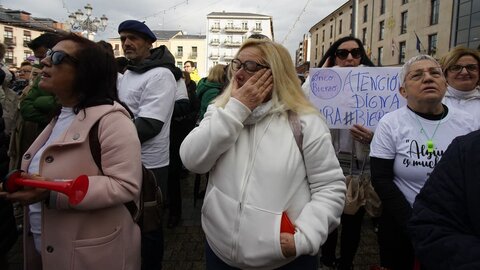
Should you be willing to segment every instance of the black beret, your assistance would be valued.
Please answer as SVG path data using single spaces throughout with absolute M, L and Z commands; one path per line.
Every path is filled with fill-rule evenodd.
M 145 23 L 139 21 L 133 20 L 127 20 L 120 23 L 120 24 L 118 28 L 118 33 L 122 32 L 123 31 L 129 31 L 141 33 L 145 35 L 153 42 L 157 40 L 157 39 L 154 33 L 150 30 L 148 26 L 145 25 Z

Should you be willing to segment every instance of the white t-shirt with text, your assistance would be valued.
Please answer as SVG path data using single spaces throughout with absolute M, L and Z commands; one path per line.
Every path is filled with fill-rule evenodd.
M 432 171 L 453 139 L 458 136 L 467 134 L 478 129 L 479 125 L 476 119 L 471 115 L 465 112 L 450 107 L 447 115 L 441 120 L 428 120 L 417 115 L 405 106 L 387 114 L 380 120 L 371 144 L 371 149 L 370 156 L 385 159 L 394 159 L 394 182 L 406 198 L 408 202 L 412 205 L 417 195 Z M 434 150 L 431 154 L 427 150 L 427 137 L 432 139 L 434 146 Z M 421 132 L 423 128 L 426 132 Z

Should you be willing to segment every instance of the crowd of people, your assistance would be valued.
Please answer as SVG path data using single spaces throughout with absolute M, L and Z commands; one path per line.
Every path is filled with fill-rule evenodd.
M 20 170 L 23 178 L 54 182 L 69 181 L 86 174 L 89 182 L 85 198 L 73 204 L 65 194 L 41 188 L 24 188 L 14 192 L 0 188 L 0 269 L 8 269 L 7 252 L 17 240 L 19 228 L 23 230 L 25 269 L 161 269 L 165 249 L 163 225 L 146 231 L 132 213 L 129 205 L 142 210 L 142 165 L 153 174 L 168 209 L 165 223 L 170 229 L 182 223 L 181 176 L 185 168 L 194 173 L 209 175 L 202 210 L 202 227 L 206 237 L 205 252 L 206 269 L 353 269 L 366 210 L 362 206 L 353 214 L 344 213 L 346 187 L 342 159 L 361 161 L 382 203 L 382 214 L 375 219 L 380 259 L 375 269 L 479 269 L 480 225 L 478 210 L 480 138 L 480 53 L 476 50 L 457 46 L 439 60 L 427 55 L 416 55 L 401 67 L 399 94 L 405 98 L 407 105 L 383 116 L 374 131 L 358 124 L 348 129 L 330 129 L 319 111 L 309 100 L 310 78 L 300 82 L 290 55 L 286 48 L 264 36 L 252 36 L 244 42 L 230 63 L 214 65 L 206 77 L 200 78 L 194 61 L 185 61 L 182 71 L 166 46 L 152 47 L 157 38 L 147 25 L 135 20 L 126 20 L 117 27 L 125 57 L 115 58 L 109 42 L 94 42 L 74 34 L 44 34 L 28 43 L 35 56 L 27 58 L 13 75 L 3 63 L 0 70 L 0 177 L 6 177 L 9 171 Z M 360 40 L 351 36 L 341 38 L 331 45 L 317 68 L 357 68 L 374 66 Z M 24 222 L 16 225 L 12 204 L 23 206 Z M 92 136 L 99 142 L 100 163 L 93 157 Z M 6 47 L 0 43 L 0 63 Z M 336 253 L 338 237 L 340 241 L 339 258 Z

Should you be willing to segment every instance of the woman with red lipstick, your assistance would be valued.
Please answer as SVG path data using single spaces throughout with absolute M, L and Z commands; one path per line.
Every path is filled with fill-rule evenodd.
M 419 55 L 412 58 L 403 65 L 400 75 L 401 84 L 400 93 L 408 101 L 406 106 L 387 114 L 380 120 L 371 144 L 371 150 L 370 154 L 372 183 L 382 202 L 383 211 L 379 221 L 378 237 L 381 266 L 387 269 L 413 269 L 414 261 L 414 253 L 406 225 L 412 214 L 412 205 L 421 188 L 451 142 L 455 137 L 469 133 L 479 128 L 478 119 L 473 118 L 470 114 L 442 104 L 442 100 L 447 88 L 447 82 L 437 61 L 429 55 Z
M 57 115 L 37 138 L 23 156 L 21 168 L 25 171 L 22 177 L 48 181 L 61 181 L 76 178 L 80 175 L 87 175 L 89 180 L 88 190 L 82 201 L 74 205 L 70 203 L 67 196 L 61 193 L 39 188 L 27 188 L 11 193 L 0 192 L 0 196 L 26 205 L 24 233 L 24 253 L 26 269 L 140 269 L 140 230 L 124 204 L 131 201 L 138 206 L 141 184 L 140 142 L 129 112 L 118 100 L 116 84 L 117 75 L 114 57 L 95 43 L 73 33 L 61 38 L 53 48 L 48 50 L 46 57 L 42 60 L 43 68 L 39 87 L 55 95 L 62 106 Z M 90 134 L 99 138 L 102 168 L 98 168 L 93 158 L 90 143 Z
M 456 47 L 441 59 L 442 68 L 447 80 L 448 86 L 443 102 L 448 106 L 449 106 L 464 110 L 476 117 L 480 117 L 480 56 L 477 50 L 461 47 Z
M 291 57 L 286 48 L 270 40 L 248 39 L 241 47 L 230 65 L 231 81 L 222 94 L 209 106 L 200 124 L 186 137 L 181 146 L 180 154 L 185 166 L 195 173 L 209 173 L 209 180 L 202 211 L 202 227 L 206 235 L 206 267 L 210 269 L 318 269 L 317 253 L 321 244 L 326 240 L 328 232 L 338 225 L 344 204 L 345 189 L 344 176 L 335 155 L 328 127 L 316 109 L 306 98 L 301 89 Z M 288 222 L 287 215 L 291 222 L 289 230 L 281 230 Z M 289 121 L 293 113 L 297 120 Z M 295 127 L 301 134 L 292 130 L 291 124 Z

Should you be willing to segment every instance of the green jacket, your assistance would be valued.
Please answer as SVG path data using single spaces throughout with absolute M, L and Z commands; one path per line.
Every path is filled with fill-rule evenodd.
M 20 106 L 20 112 L 23 119 L 24 120 L 38 123 L 42 128 L 46 126 L 50 121 L 54 113 L 54 111 L 58 106 L 54 95 L 43 90 L 38 87 L 39 79 L 36 79 L 31 89 L 25 98 L 21 101 Z
M 206 111 L 209 104 L 221 93 L 222 89 L 222 83 L 208 81 L 207 78 L 202 78 L 199 82 L 197 88 L 197 95 L 200 100 L 200 103 L 199 120 L 203 119 L 203 117 Z

